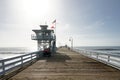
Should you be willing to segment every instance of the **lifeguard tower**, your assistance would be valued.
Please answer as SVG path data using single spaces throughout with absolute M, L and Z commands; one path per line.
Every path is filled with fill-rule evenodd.
M 48 27 L 48 25 L 40 25 L 40 28 L 42 29 L 36 30 L 31 30 L 36 33 L 34 34 L 36 35 L 31 35 L 31 39 L 33 40 L 37 40 L 38 50 L 41 51 L 45 49 L 46 48 L 50 48 L 51 53 L 57 52 L 56 51 L 56 35 L 54 34 L 54 30 L 47 29 Z

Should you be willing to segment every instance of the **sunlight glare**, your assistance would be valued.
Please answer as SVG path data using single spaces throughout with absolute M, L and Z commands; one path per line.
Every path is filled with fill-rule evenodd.
M 51 5 L 50 0 L 24 0 L 24 7 L 26 12 L 30 17 L 35 18 L 37 17 L 38 18 L 42 16 L 48 16 L 50 13 L 52 3 Z

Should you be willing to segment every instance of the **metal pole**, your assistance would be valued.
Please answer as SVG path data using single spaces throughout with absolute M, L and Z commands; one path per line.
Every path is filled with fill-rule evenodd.
M 56 52 L 56 43 L 57 41 L 56 36 L 57 38 L 56 33 L 57 35 L 56 26 L 56 21 L 55 23 L 55 41 L 54 52 Z
M 55 36 L 56 34 L 56 21 L 55 23 Z
M 71 49 L 73 49 L 73 38 L 71 37 L 70 36 L 69 41 L 71 41 Z
M 73 37 L 72 39 L 72 43 L 71 41 L 72 47 L 73 50 Z

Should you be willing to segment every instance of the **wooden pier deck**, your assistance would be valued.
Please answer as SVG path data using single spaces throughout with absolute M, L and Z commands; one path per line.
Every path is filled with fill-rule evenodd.
M 73 52 L 69 50 L 66 48 L 60 48 L 55 55 L 49 58 L 41 58 L 35 63 L 28 67 L 11 78 L 8 80 L 120 80 L 120 71 L 104 64 L 89 58 L 75 52 Z

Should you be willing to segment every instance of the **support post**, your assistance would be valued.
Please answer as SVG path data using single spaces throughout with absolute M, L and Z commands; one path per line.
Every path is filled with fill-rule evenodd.
M 3 76 L 5 73 L 5 64 L 3 59 L 2 64 L 3 69 L 2 67 L 3 72 Z
M 108 55 L 108 62 L 110 62 L 110 55 Z
M 21 67 L 23 67 L 23 56 L 21 56 Z

